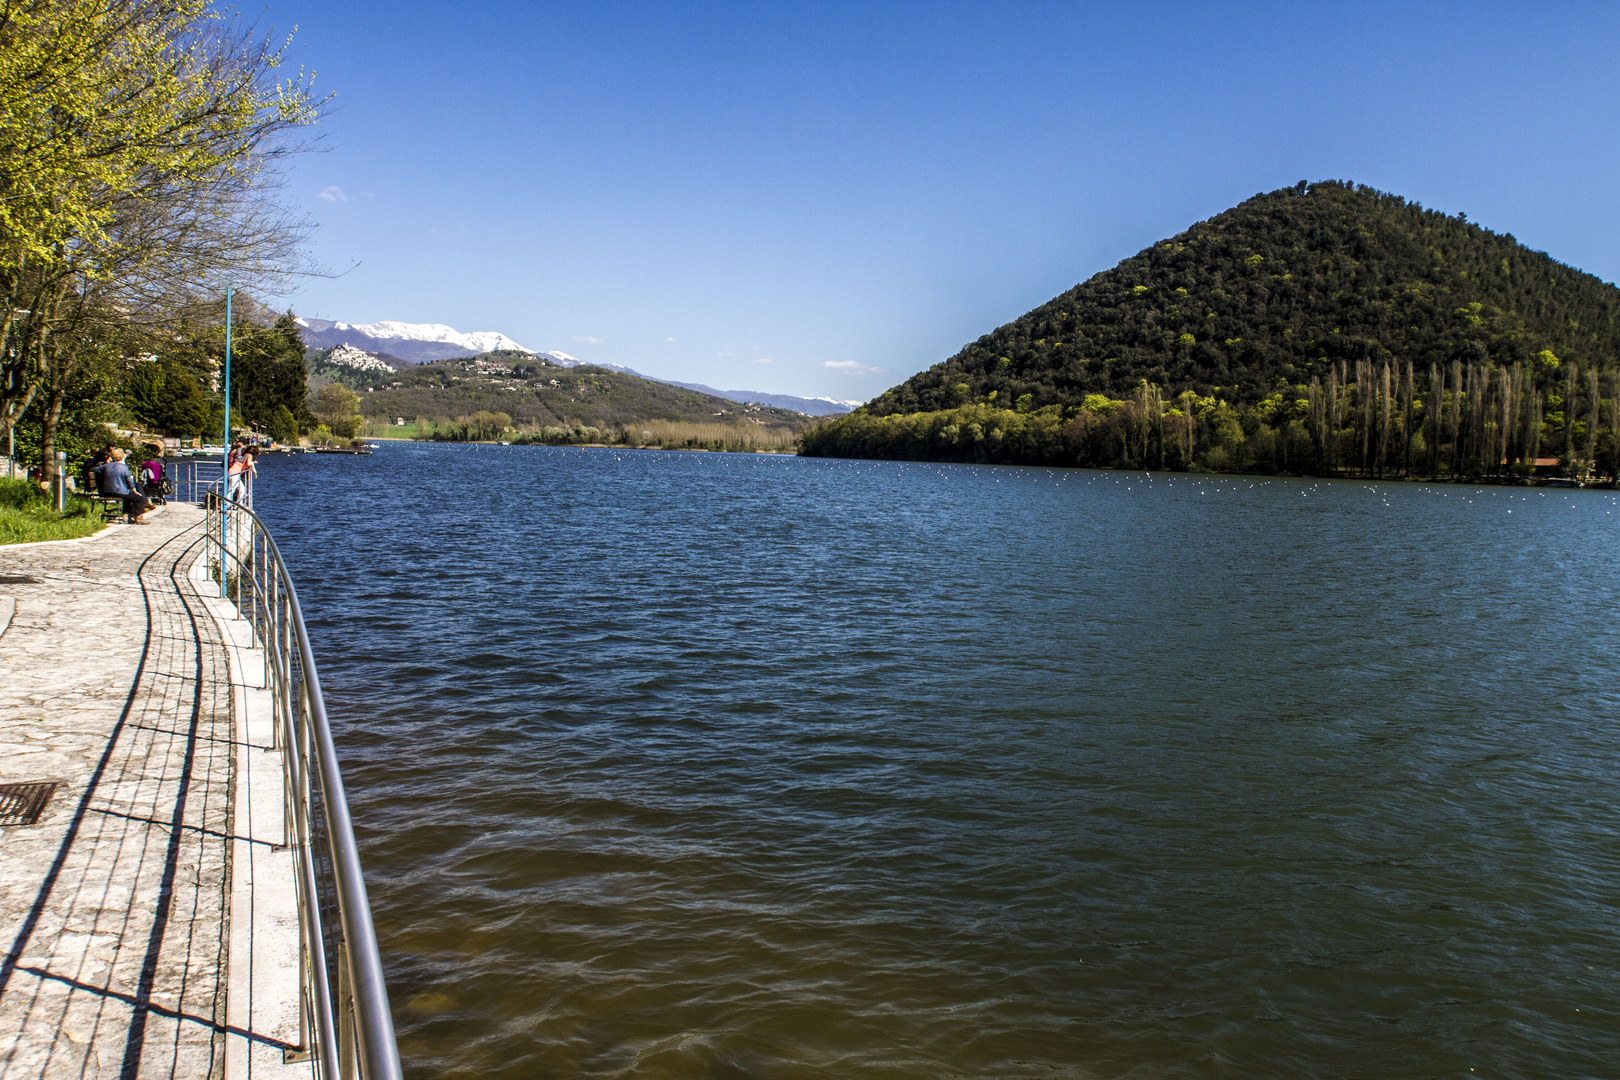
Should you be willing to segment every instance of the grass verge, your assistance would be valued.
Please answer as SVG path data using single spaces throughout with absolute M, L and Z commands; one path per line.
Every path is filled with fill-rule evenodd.
M 33 483 L 20 479 L 0 479 L 0 545 L 52 540 L 72 539 L 90 535 L 100 530 L 104 524 L 98 507 L 89 499 L 74 495 L 69 496 L 64 511 L 58 514 L 52 500 Z

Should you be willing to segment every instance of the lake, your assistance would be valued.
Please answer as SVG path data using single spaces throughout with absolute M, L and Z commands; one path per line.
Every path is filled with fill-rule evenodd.
M 343 760 L 408 1072 L 411 1077 L 1612 1077 L 1620 1074 L 1616 926 L 1620 908 L 1620 502 L 1612 492 L 799 459 L 784 456 L 388 443 L 372 456 L 262 458 L 257 498 L 299 584 Z

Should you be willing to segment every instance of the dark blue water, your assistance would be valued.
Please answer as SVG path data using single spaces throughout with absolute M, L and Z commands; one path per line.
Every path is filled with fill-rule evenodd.
M 372 457 L 264 459 L 258 499 L 299 579 L 336 723 L 410 1075 L 417 1077 L 1620 1077 L 1620 828 L 1620 508 L 1613 493 L 805 460 L 772 456 L 388 444 Z

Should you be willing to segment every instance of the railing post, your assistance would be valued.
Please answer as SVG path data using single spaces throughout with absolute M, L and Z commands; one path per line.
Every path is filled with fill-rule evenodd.
M 338 1022 L 338 1048 L 339 1074 L 342 1080 L 354 1080 L 356 1059 L 354 1047 L 354 1015 L 347 943 L 340 939 L 337 949 L 338 983 L 337 1000 Z

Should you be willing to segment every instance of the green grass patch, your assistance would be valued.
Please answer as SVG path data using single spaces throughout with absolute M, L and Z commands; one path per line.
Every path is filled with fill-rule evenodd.
M 64 512 L 57 513 L 53 499 L 36 484 L 22 479 L 0 479 L 0 545 L 52 540 L 74 539 L 98 532 L 105 525 L 98 507 L 91 499 L 69 494 Z
M 437 426 L 431 422 L 420 422 L 415 421 L 402 425 L 369 423 L 365 425 L 365 438 L 402 439 L 414 439 L 431 434 Z

